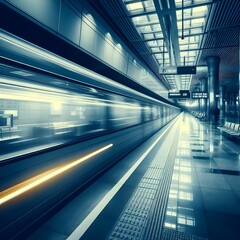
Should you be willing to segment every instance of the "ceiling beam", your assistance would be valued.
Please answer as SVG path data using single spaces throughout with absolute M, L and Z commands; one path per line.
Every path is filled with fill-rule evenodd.
M 132 18 L 143 16 L 156 14 L 157 13 L 154 9 L 154 11 L 144 11 L 137 13 L 133 14 L 129 14 L 129 16 L 127 17 Z
M 127 0 L 129 1 L 125 1 L 123 2 L 127 5 L 140 2 L 149 1 L 147 0 Z
M 206 2 L 204 3 L 200 3 L 184 6 L 183 10 L 184 9 L 185 10 L 186 9 L 190 9 L 191 8 L 204 6 L 209 5 L 211 5 L 215 2 Z M 182 7 L 177 7 L 176 5 L 176 10 L 182 10 Z M 217 1 L 221 1 L 223 0 L 219 0 Z
M 184 17 L 184 21 L 197 19 L 201 18 L 205 18 L 206 17 L 205 13 L 204 15 L 193 16 L 189 17 Z M 182 19 L 178 20 L 176 21 L 178 22 L 182 22 Z
M 147 22 L 140 24 L 136 24 L 136 27 L 141 27 L 155 25 L 159 25 L 159 22 L 157 21 L 153 21 L 155 22 Z
M 164 38 L 162 37 L 158 38 L 145 39 L 141 40 L 131 41 L 131 44 L 135 43 L 144 42 L 156 41 L 160 40 L 164 40 Z

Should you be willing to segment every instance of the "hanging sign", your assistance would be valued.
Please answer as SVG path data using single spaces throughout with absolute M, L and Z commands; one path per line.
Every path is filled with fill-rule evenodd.
M 168 94 L 168 98 L 183 99 L 190 98 L 190 94 L 189 90 L 181 90 L 178 92 L 169 92 Z

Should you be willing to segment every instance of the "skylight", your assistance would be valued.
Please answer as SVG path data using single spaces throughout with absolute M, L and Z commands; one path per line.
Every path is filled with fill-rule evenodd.
M 188 66 L 196 65 L 199 54 L 199 50 L 205 28 L 206 17 L 207 17 L 209 7 L 213 0 L 184 0 L 184 9 L 182 13 L 182 0 L 167 1 L 167 7 L 162 5 L 162 0 L 157 1 L 151 0 L 123 0 L 128 11 L 129 17 L 131 19 L 144 43 L 149 50 L 149 55 L 156 59 L 160 69 L 185 65 Z M 171 85 L 171 90 L 189 89 L 191 83 L 192 75 L 169 75 L 165 74 L 164 77 L 167 82 Z M 164 10 L 166 10 L 166 15 L 172 20 L 170 29 L 172 29 L 178 33 L 178 38 L 171 41 L 169 39 L 169 34 L 167 28 L 168 23 L 161 25 L 166 19 L 163 15 L 155 10 L 160 6 Z M 174 53 L 172 52 L 172 48 L 177 51 Z M 145 50 L 143 54 L 148 54 Z M 177 21 L 173 22 L 175 18 Z
M 136 24 L 143 24 L 148 23 L 148 19 L 147 16 L 143 15 L 145 16 L 140 16 L 132 18 L 133 22 Z
M 153 33 L 149 33 L 147 34 L 143 34 L 144 39 L 147 39 L 145 40 L 149 39 L 153 39 L 154 38 L 154 34 Z
M 201 13 L 204 13 L 205 14 L 207 10 L 207 6 L 205 4 L 204 6 L 196 7 L 192 8 L 193 12 L 193 15 Z
M 128 10 L 132 11 L 139 10 L 143 10 L 143 6 L 141 2 L 135 2 L 137 3 L 128 4 L 127 6 Z
M 194 28 L 190 30 L 190 33 L 193 34 L 199 34 L 203 32 L 203 31 L 202 27 L 197 27 L 199 28 Z
M 203 24 L 204 22 L 204 18 L 195 18 L 197 19 L 192 19 L 191 21 L 192 25 L 195 24 L 195 25 L 198 24 Z

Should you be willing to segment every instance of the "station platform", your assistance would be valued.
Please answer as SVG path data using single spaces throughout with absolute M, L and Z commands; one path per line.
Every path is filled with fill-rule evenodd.
M 33 233 L 29 236 L 28 240 L 47 239 L 66 239 L 70 240 L 81 239 L 110 239 L 160 239 L 164 240 L 171 239 L 217 239 L 240 239 L 240 146 L 224 136 L 223 137 L 218 129 L 210 124 L 202 122 L 188 114 L 183 113 L 133 151 L 71 201 L 45 222 Z

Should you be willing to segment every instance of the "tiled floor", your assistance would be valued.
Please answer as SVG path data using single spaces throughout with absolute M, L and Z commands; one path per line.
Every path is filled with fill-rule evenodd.
M 125 184 L 121 188 L 80 239 L 137 239 L 144 240 L 148 239 L 169 240 L 240 240 L 240 145 L 222 136 L 219 130 L 204 122 L 200 122 L 190 115 L 185 115 L 177 120 L 175 129 L 180 129 L 180 131 L 171 130 L 151 151 Z M 159 133 L 144 143 L 115 166 L 49 220 L 28 239 L 66 239 L 102 198 L 110 190 L 153 143 L 159 137 Z M 153 229 L 153 234 L 148 233 Z M 164 229 L 160 228 L 164 223 Z
M 174 169 L 167 210 L 165 218 L 163 239 L 212 239 L 221 240 L 219 239 L 229 240 L 240 239 L 240 146 L 229 139 L 222 136 L 219 130 L 209 124 L 201 122 L 186 113 L 182 120 L 180 136 L 177 155 L 175 161 Z

